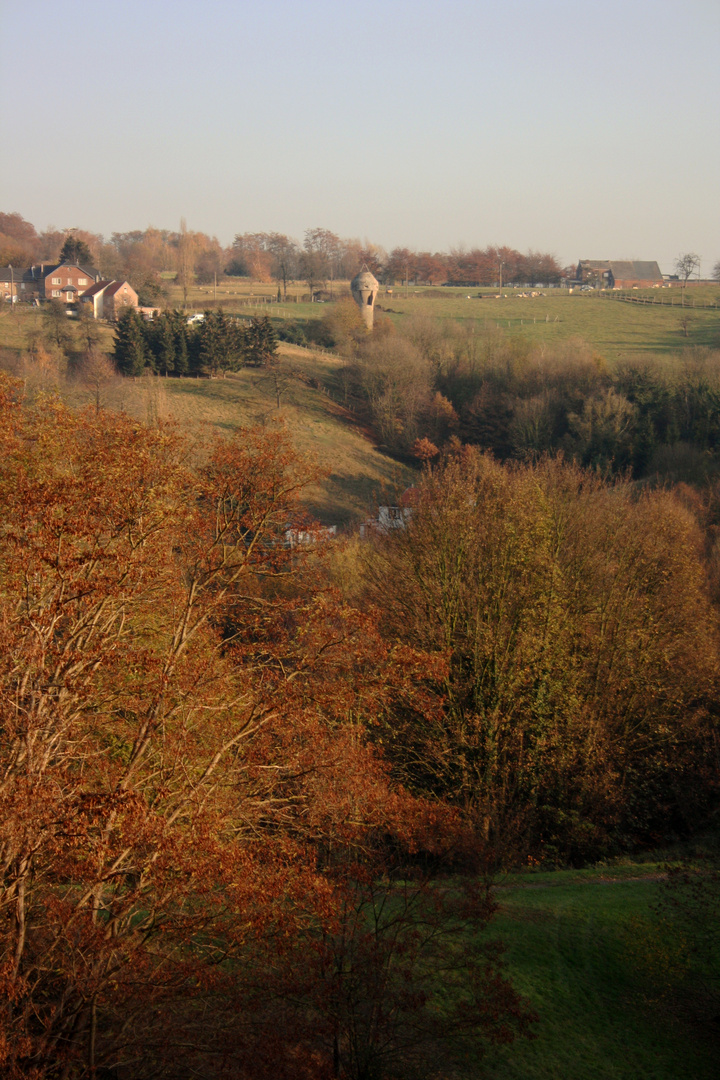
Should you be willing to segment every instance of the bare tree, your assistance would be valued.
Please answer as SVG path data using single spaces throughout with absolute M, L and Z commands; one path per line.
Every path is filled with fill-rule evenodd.
M 72 345 L 72 334 L 69 329 L 67 315 L 67 307 L 61 300 L 51 299 L 44 304 L 43 314 L 47 339 L 63 352 Z
M 267 237 L 267 249 L 272 256 L 272 271 L 279 289 L 282 285 L 283 299 L 287 299 L 287 283 L 296 274 L 299 253 L 297 243 L 285 235 L 277 233 L 270 233 Z
M 78 307 L 77 318 L 77 323 L 82 337 L 86 345 L 87 352 L 92 352 L 97 346 L 100 340 L 101 334 L 100 328 L 94 316 L 92 303 L 80 303 Z
M 305 230 L 305 235 L 301 260 L 302 272 L 312 296 L 317 289 L 324 289 L 329 278 L 332 283 L 337 275 L 337 268 L 341 246 L 339 238 L 329 230 L 319 227 Z
M 188 232 L 185 219 L 181 218 L 180 232 L 177 244 L 177 274 L 176 281 L 183 289 L 183 308 L 187 306 L 188 289 L 195 282 L 195 270 L 196 244 L 193 234 Z
M 281 399 L 290 389 L 294 383 L 300 383 L 305 381 L 301 371 L 276 356 L 265 365 L 265 372 L 263 380 L 268 387 L 270 393 L 274 395 L 278 412 L 281 407 Z
M 681 255 L 676 258 L 674 265 L 675 270 L 681 282 L 682 292 L 681 294 L 683 307 L 684 305 L 685 291 L 689 278 L 699 270 L 701 261 L 699 256 L 693 252 L 689 252 Z
M 91 347 L 86 352 L 77 370 L 77 375 L 81 383 L 90 393 L 94 402 L 96 415 L 100 413 L 103 406 L 103 398 L 104 392 L 113 382 L 117 376 L 116 370 L 110 358 L 96 347 Z

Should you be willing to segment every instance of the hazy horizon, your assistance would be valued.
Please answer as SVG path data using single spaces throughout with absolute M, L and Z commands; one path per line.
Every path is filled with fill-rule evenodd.
M 662 0 L 634 0 L 582 6 L 562 0 L 502 4 L 458 0 L 381 3 L 371 0 L 352 8 L 317 0 L 303 6 L 272 0 L 261 5 L 215 0 L 200 5 L 130 0 L 121 9 L 97 8 L 87 17 L 42 0 L 22 7 L 2 0 L 0 32 L 1 144 L 5 150 L 0 209 L 21 214 L 38 227 L 78 227 L 103 234 L 150 226 L 177 230 L 180 220 L 229 244 L 236 233 L 275 230 L 298 238 L 315 225 L 382 245 L 434 250 L 502 244 L 553 252 L 564 265 L 585 258 L 657 260 L 666 273 L 680 252 L 697 251 L 706 277 L 720 258 L 719 5 L 715 0 L 690 0 L 681 6 Z

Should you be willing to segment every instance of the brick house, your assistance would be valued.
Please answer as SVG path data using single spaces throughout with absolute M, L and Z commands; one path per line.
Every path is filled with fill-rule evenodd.
M 0 269 L 0 297 L 4 300 L 10 301 L 11 294 L 15 296 L 18 301 L 32 301 L 38 297 L 41 279 L 40 275 L 41 267 L 19 268 L 4 267 Z
M 98 280 L 99 276 L 96 271 L 83 268 L 76 264 L 64 263 L 44 269 L 40 281 L 40 300 L 58 299 L 68 304 L 75 302 L 81 294 Z
M 20 300 L 32 300 L 36 298 L 42 301 L 53 299 L 60 300 L 68 304 L 74 303 L 80 294 L 100 278 L 95 270 L 81 267 L 76 264 L 64 263 L 47 265 L 42 264 L 26 268 L 1 268 L 0 273 L 0 295 L 9 299 L 11 292 Z
M 99 280 L 83 292 L 79 297 L 80 303 L 93 304 L 93 318 L 115 320 L 123 306 L 131 306 L 137 310 L 138 306 L 138 298 L 137 294 L 127 281 Z
M 103 296 L 103 317 L 112 321 L 116 320 L 123 307 L 130 306 L 137 310 L 138 306 L 138 294 L 127 281 L 111 281 L 105 290 Z

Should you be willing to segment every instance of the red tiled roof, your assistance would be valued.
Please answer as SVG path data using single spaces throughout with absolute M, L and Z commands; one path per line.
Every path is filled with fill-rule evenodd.
M 88 288 L 80 296 L 90 298 L 104 291 L 113 282 L 105 280 L 101 280 Z
M 130 291 L 134 292 L 127 282 L 123 281 L 113 281 L 108 287 L 105 294 L 107 297 L 116 295 L 124 286 Z

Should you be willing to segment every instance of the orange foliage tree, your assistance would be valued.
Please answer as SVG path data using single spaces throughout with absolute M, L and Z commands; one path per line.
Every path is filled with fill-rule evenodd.
M 205 450 L 198 462 L 170 428 L 148 429 L 123 416 L 72 413 L 51 399 L 25 406 L 15 383 L 0 386 L 0 861 L 0 985 L 0 1062 L 7 1077 L 94 1077 L 104 1068 L 119 1076 L 294 1076 L 360 1076 L 376 1039 L 371 1023 L 358 1043 L 359 1013 L 378 997 L 378 981 L 401 924 L 420 980 L 424 950 L 413 930 L 412 903 L 378 935 L 385 949 L 371 948 L 367 921 L 377 905 L 377 877 L 384 869 L 386 904 L 392 901 L 392 873 L 415 863 L 414 903 L 435 904 L 422 859 L 466 856 L 454 813 L 417 800 L 393 785 L 382 761 L 366 744 L 364 725 L 397 693 L 415 702 L 418 659 L 411 651 L 386 647 L 368 617 L 352 611 L 320 587 L 282 538 L 314 473 L 292 452 L 281 430 L 250 431 Z M 490 945 L 455 970 L 460 983 L 455 1034 L 478 1045 L 526 1031 L 530 1016 L 504 979 Z M 406 1033 L 443 988 L 418 988 L 416 997 L 403 997 L 393 972 L 387 991 L 402 1022 L 383 1035 L 397 1057 L 410 1053 Z M 443 927 L 484 926 L 493 909 L 487 894 L 448 914 Z

